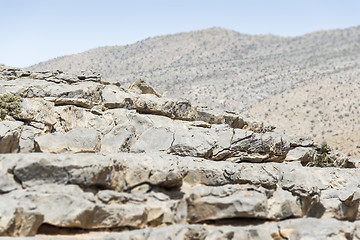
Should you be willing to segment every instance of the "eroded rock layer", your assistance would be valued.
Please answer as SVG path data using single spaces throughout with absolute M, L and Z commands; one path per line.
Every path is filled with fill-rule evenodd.
M 326 151 L 318 144 L 307 138 L 285 136 L 271 131 L 272 127 L 244 119 L 236 113 L 214 111 L 205 107 L 193 107 L 188 100 L 174 100 L 160 97 L 144 80 L 137 80 L 128 90 L 115 83 L 103 82 L 99 74 L 89 72 L 73 75 L 57 72 L 32 72 L 3 67 L 0 71 L 0 94 L 13 94 L 21 97 L 21 115 L 7 116 L 0 124 L 0 236 L 33 236 L 37 238 L 61 238 L 63 234 L 94 239 L 303 239 L 351 239 L 360 237 L 359 228 L 360 172 L 357 161 Z M 337 167 L 322 168 L 306 166 L 325 159 L 325 154 L 329 155 Z

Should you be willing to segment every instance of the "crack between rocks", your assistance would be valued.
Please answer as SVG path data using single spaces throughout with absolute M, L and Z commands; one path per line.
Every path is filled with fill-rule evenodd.
M 286 237 L 282 234 L 280 225 L 276 226 L 278 227 L 278 233 L 281 238 L 285 240 L 289 240 L 290 239 Z
M 149 182 L 147 181 L 143 181 L 145 182 L 141 182 L 131 186 L 127 188 L 125 188 L 124 187 L 123 192 L 129 192 L 135 188 L 142 185 L 146 184 L 152 187 L 154 186 Z
M 53 102 L 55 107 L 62 106 L 75 106 L 81 108 L 83 108 L 89 110 L 91 109 L 90 103 L 88 106 L 81 105 L 83 104 L 69 103 L 57 103 L 55 99 L 54 101 L 51 102 Z
M 225 225 L 236 226 L 253 226 L 260 225 L 264 224 L 268 222 L 275 222 L 272 220 L 257 218 L 235 217 L 233 218 L 228 218 L 212 219 L 196 222 L 196 224 L 205 224 L 211 226 L 221 226 Z M 193 223 L 189 222 L 187 223 L 191 224 Z
M 236 144 L 251 137 L 253 136 L 253 134 L 249 134 L 251 135 L 245 136 L 245 137 L 238 140 L 234 142 L 231 142 L 230 147 L 231 149 L 231 145 Z
M 55 235 L 53 236 L 59 235 L 72 236 L 75 234 L 88 234 L 92 232 L 124 232 L 134 230 L 138 229 L 133 227 L 128 226 L 118 227 L 113 227 L 105 228 L 107 227 L 90 229 L 78 227 L 63 227 L 50 224 L 46 223 L 42 223 L 38 229 L 36 234 L 38 234 Z
M 175 132 L 173 132 L 173 139 L 171 143 L 169 149 L 168 147 L 167 152 L 171 152 L 171 148 L 172 148 L 175 141 Z
M 223 161 L 229 158 L 232 152 L 230 147 L 228 148 L 224 148 L 217 153 L 218 154 L 212 155 L 210 159 L 212 160 L 216 158 L 217 156 L 226 151 L 230 151 L 229 155 L 227 155 L 219 159 L 214 160 L 217 161 Z
M 276 179 L 276 177 L 271 173 L 267 170 L 265 166 L 262 166 L 262 169 L 270 176 L 274 179 Z

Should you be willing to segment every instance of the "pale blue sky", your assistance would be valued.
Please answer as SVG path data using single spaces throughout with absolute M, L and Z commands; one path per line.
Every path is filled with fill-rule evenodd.
M 17 67 L 24 67 L 59 56 L 77 53 L 101 46 L 126 45 L 150 37 L 188 31 L 204 29 L 216 26 L 225 28 L 248 34 L 265 34 L 269 33 L 284 36 L 295 36 L 314 31 L 356 26 L 360 25 L 360 0 L 237 0 L 218 0 L 183 0 L 179 1 L 163 0 L 131 0 L 127 1 L 103 0 L 0 0 L 0 63 Z

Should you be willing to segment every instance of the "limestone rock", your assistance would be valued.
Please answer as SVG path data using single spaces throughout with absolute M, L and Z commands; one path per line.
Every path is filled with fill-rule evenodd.
M 160 95 L 156 93 L 156 91 L 149 85 L 143 80 L 142 79 L 138 79 L 128 88 L 138 94 L 152 94 L 158 97 L 160 97 Z
M 0 121 L 0 153 L 14 153 L 18 152 L 19 148 L 19 146 L 20 136 L 24 125 L 22 122 L 6 121 Z
M 307 163 L 313 160 L 314 160 L 316 152 L 313 148 L 305 147 L 296 147 L 288 152 L 286 156 L 285 161 L 299 161 L 306 164 Z
M 199 130 L 199 128 L 192 128 L 188 129 L 178 129 L 175 133 L 174 140 L 170 147 L 169 152 L 175 154 L 183 156 L 187 156 L 202 157 L 207 158 L 211 156 L 212 152 L 212 148 L 215 147 L 215 143 L 216 141 L 211 131 L 207 129 L 203 129 Z
M 14 237 L 23 236 L 31 236 L 35 235 L 38 229 L 43 222 L 44 218 L 42 214 L 36 212 L 24 210 L 21 206 L 17 206 L 16 202 L 12 199 L 5 199 L 0 195 L 1 202 L 6 204 L 0 204 L 0 236 L 10 236 Z
M 60 133 L 49 134 L 35 137 L 35 143 L 37 146 L 37 151 L 41 152 L 52 153 L 63 153 L 65 152 L 70 153 L 93 152 L 99 152 L 101 147 L 100 142 L 100 134 L 96 130 L 84 128 L 76 128 L 64 134 Z
M 21 134 L 21 137 L 19 141 L 19 152 L 23 153 L 34 152 L 35 152 L 35 140 L 34 142 L 35 136 L 40 136 L 44 131 L 40 129 L 38 129 L 28 125 L 25 125 Z
M 104 104 L 105 107 L 110 108 L 119 108 L 134 109 L 134 101 L 136 97 L 136 95 L 132 93 L 127 92 L 116 86 L 112 85 L 109 85 L 105 86 L 102 92 L 102 96 Z
M 21 183 L 24 188 L 46 184 L 76 184 L 87 187 L 98 187 L 110 189 L 122 189 L 123 177 L 117 169 L 120 167 L 115 165 L 110 157 L 105 157 L 101 155 L 77 154 L 73 157 L 71 157 L 67 154 L 52 154 L 34 153 L 30 155 L 24 154 L 18 154 L 16 158 L 12 158 L 16 163 L 16 166 L 11 167 L 15 176 Z M 1 160 L 2 162 L 9 161 L 12 157 L 4 156 Z
M 55 125 L 56 121 L 54 111 L 54 103 L 46 101 L 40 98 L 26 98 L 21 101 L 21 107 L 22 111 L 20 117 L 20 119 L 27 121 L 32 121 L 40 123 L 42 123 L 45 125 L 51 126 Z
M 329 149 L 322 151 L 320 145 L 307 138 L 286 136 L 272 131 L 271 127 L 243 118 L 236 113 L 193 106 L 188 100 L 159 97 L 151 87 L 139 80 L 129 89 L 124 89 L 116 82 L 103 82 L 100 76 L 92 71 L 75 74 L 69 74 L 57 71 L 32 72 L 0 66 L 0 94 L 6 92 L 20 95 L 22 99 L 22 114 L 16 121 L 11 118 L 0 123 L 0 154 L 0 168 L 0 236 L 28 236 L 35 235 L 35 239 L 56 237 L 42 234 L 59 234 L 59 239 L 66 233 L 70 237 L 81 237 L 95 239 L 229 239 L 345 239 L 360 238 L 359 210 L 360 194 L 360 171 L 358 161 L 346 158 Z M 320 154 L 327 154 L 338 167 L 327 168 L 307 167 Z
M 165 128 L 149 128 L 149 129 L 145 131 L 140 135 L 138 140 L 131 146 L 131 152 L 140 152 L 161 151 L 167 151 L 171 146 L 174 140 L 174 133 L 169 130 Z
M 114 127 L 108 132 L 105 132 L 101 140 L 101 152 L 108 153 L 115 153 L 119 152 L 128 151 L 130 147 L 133 138 L 135 138 L 135 133 L 132 129 L 130 126 L 130 128 L 126 126 L 122 125 L 118 125 Z

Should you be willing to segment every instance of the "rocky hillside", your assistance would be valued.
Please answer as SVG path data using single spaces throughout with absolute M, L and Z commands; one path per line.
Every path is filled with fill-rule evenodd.
M 317 32 L 293 38 L 285 38 L 269 35 L 250 36 L 219 28 L 147 39 L 128 46 L 102 47 L 79 54 L 57 58 L 31 67 L 30 70 L 53 70 L 60 69 L 71 72 L 75 72 L 85 69 L 93 69 L 102 73 L 104 79 L 120 83 L 124 86 L 140 77 L 146 80 L 165 96 L 186 97 L 196 104 L 237 111 L 243 111 L 253 107 L 251 111 L 244 112 L 262 121 L 272 122 L 282 133 L 293 134 L 295 129 L 302 129 L 296 134 L 312 135 L 320 141 L 324 140 L 332 143 L 342 151 L 360 157 L 359 145 L 352 131 L 360 131 L 360 123 L 355 119 L 360 119 L 360 115 L 353 103 L 359 94 L 360 78 L 360 26 L 348 29 Z M 292 98 L 294 92 L 298 92 L 297 99 Z M 335 108 L 336 102 L 342 102 Z M 332 141 L 335 137 L 340 141 Z M 321 123 L 326 118 L 326 124 Z M 294 102 L 290 106 L 287 102 Z
M 0 87 L 2 119 L 0 123 L 0 236 L 31 236 L 35 239 L 79 238 L 96 239 L 297 239 L 360 239 L 359 189 L 358 184 L 360 180 L 359 160 L 347 158 L 310 139 L 291 137 L 273 132 L 271 127 L 248 120 L 235 113 L 194 106 L 185 100 L 178 100 L 162 97 L 144 81 L 139 80 L 126 89 L 115 83 L 102 79 L 100 75 L 93 72 L 74 74 L 59 72 L 31 72 L 18 69 L 2 67 L 0 71 Z
M 356 157 L 360 157 L 360 141 L 359 137 L 360 127 L 360 95 L 359 82 L 349 83 L 329 83 L 323 80 L 322 82 L 310 83 L 287 91 L 269 98 L 247 110 L 248 115 L 256 115 L 266 123 L 275 123 L 277 130 L 286 134 L 304 135 L 309 134 L 309 129 L 312 136 L 320 142 L 324 141 L 342 151 Z

